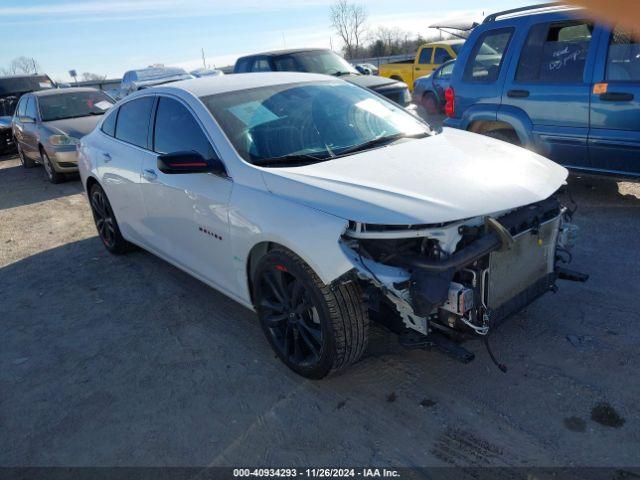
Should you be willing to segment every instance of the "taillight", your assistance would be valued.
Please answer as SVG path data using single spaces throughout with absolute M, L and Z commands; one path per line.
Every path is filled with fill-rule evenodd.
M 455 114 L 455 93 L 453 87 L 448 87 L 445 92 L 445 113 L 447 117 L 453 118 Z

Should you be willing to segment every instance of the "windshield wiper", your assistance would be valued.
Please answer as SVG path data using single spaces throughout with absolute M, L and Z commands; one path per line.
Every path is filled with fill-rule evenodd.
M 330 155 L 325 157 L 319 157 L 308 154 L 290 154 L 282 156 L 262 159 L 252 162 L 257 166 L 275 166 L 279 165 L 286 166 L 300 166 L 324 161 L 332 158 Z
M 429 135 L 426 131 L 421 133 L 410 135 L 402 133 L 378 137 L 363 143 L 345 149 L 337 153 L 338 157 L 366 150 L 380 146 L 383 146 L 404 138 L 423 138 Z

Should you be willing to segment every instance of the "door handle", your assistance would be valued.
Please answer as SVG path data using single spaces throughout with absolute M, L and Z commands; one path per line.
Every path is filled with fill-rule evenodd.
M 107 163 L 111 161 L 112 159 L 111 155 L 109 153 L 105 152 L 103 152 L 102 155 L 104 162 Z
M 616 92 L 608 92 L 600 95 L 599 97 L 602 101 L 621 102 L 626 102 L 634 100 L 634 95 L 630 93 Z
M 507 96 L 511 98 L 525 98 L 529 97 L 530 93 L 529 91 L 525 90 L 511 90 L 507 92 Z
M 157 174 L 154 170 L 150 169 L 145 169 L 142 174 L 143 178 L 148 181 L 155 181 L 157 178 Z

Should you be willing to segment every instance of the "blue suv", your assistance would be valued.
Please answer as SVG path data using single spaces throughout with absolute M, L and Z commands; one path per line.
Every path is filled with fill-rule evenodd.
M 446 93 L 445 125 L 491 136 L 529 148 L 570 168 L 595 172 L 640 176 L 640 29 L 629 31 L 596 23 L 588 17 L 585 10 L 558 4 L 545 4 L 492 14 L 473 31 L 457 59 L 449 88 Z

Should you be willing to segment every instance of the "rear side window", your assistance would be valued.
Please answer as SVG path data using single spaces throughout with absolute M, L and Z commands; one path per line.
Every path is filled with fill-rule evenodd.
M 200 153 L 206 160 L 215 157 L 212 147 L 197 121 L 189 110 L 179 102 L 170 98 L 162 97 L 159 101 L 157 109 L 154 131 L 154 151 L 160 153 L 171 153 L 187 151 L 194 151 Z
M 104 133 L 108 135 L 113 137 L 115 134 L 116 120 L 118 111 L 114 110 L 113 112 L 108 113 L 102 124 L 101 128 Z
M 254 60 L 254 62 L 251 69 L 252 72 L 266 72 L 271 71 L 271 68 L 269 63 L 267 59 L 261 58 Z
M 424 48 L 420 53 L 419 59 L 418 62 L 420 64 L 431 64 L 433 49 L 431 48 Z
M 593 24 L 589 21 L 576 20 L 572 21 L 539 24 L 532 27 L 521 53 L 516 74 L 516 82 L 579 83 L 583 82 L 583 75 L 590 46 Z
M 453 59 L 452 58 L 445 48 L 436 48 L 434 58 L 434 64 L 442 64 L 449 60 Z
M 640 27 L 633 31 L 628 31 L 620 28 L 616 28 L 610 38 L 607 60 L 606 79 L 609 81 L 629 81 L 640 82 Z
M 476 43 L 472 51 L 464 73 L 464 80 L 468 82 L 491 83 L 497 81 L 503 62 L 504 57 L 513 33 L 513 28 L 502 28 L 504 29 L 491 30 L 484 33 Z
M 443 67 L 442 68 L 439 73 L 437 78 L 444 79 L 448 79 L 450 78 L 454 68 L 455 64 L 454 62 L 451 63 Z
M 125 142 L 144 148 L 148 148 L 148 132 L 152 106 L 154 98 L 149 96 L 137 99 L 126 103 L 119 107 L 116 129 L 115 130 L 115 137 Z
M 236 73 L 245 73 L 250 71 L 251 58 L 243 58 L 238 60 L 235 69 Z
M 16 115 L 19 117 L 25 116 L 26 108 L 28 97 L 24 96 L 20 99 L 20 100 L 19 104 L 16 110 Z

